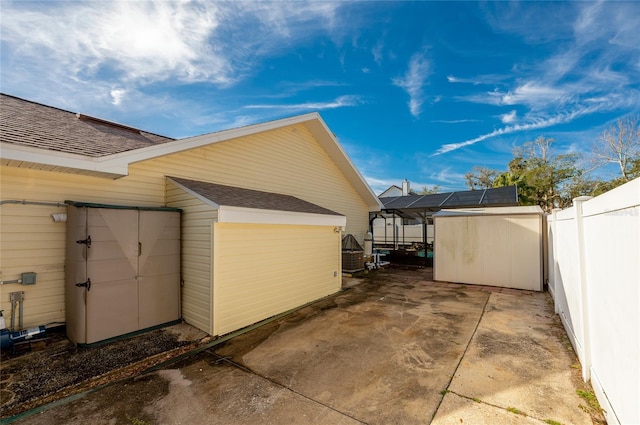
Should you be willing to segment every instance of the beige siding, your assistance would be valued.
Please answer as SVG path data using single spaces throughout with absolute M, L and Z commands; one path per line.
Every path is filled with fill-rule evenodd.
M 65 322 L 64 295 L 65 223 L 54 223 L 49 216 L 53 213 L 67 212 L 65 207 L 13 204 L 0 205 L 0 280 L 15 280 L 24 272 L 37 272 L 36 285 L 26 286 L 16 284 L 0 285 L 0 308 L 4 309 L 7 316 L 10 312 L 9 292 L 25 291 L 24 312 L 24 326 L 28 327 L 55 322 Z M 134 175 L 118 180 L 0 166 L 0 193 L 3 200 L 21 200 L 60 203 L 69 200 L 126 205 L 157 206 L 164 205 L 164 177 L 158 172 L 154 183 L 143 176 Z
M 533 290 L 542 290 L 541 215 L 518 215 L 512 216 L 435 217 L 434 278 L 437 280 Z
M 221 335 L 241 328 L 338 291 L 341 286 L 340 257 L 340 235 L 330 226 L 265 225 L 251 224 L 215 223 L 214 228 L 214 245 L 221 248 L 214 250 L 214 292 L 213 296 L 214 314 L 213 335 Z
M 182 311 L 185 321 L 209 333 L 211 329 L 212 316 L 211 295 L 211 225 L 217 218 L 217 212 L 210 206 L 192 196 L 168 181 L 167 186 L 167 206 L 183 209 L 181 230 L 182 274 L 183 285 L 182 298 Z
M 362 244 L 368 227 L 368 208 L 364 202 L 328 155 L 312 136 L 304 125 L 297 125 L 220 143 L 178 154 L 143 162 L 133 167 L 136 173 L 148 173 L 158 169 L 165 170 L 166 175 L 206 181 L 222 184 L 291 195 L 332 210 L 347 217 L 347 225 L 345 233 L 352 233 Z
M 328 155 L 312 136 L 304 125 L 296 125 L 138 163 L 130 167 L 128 176 L 116 180 L 73 174 L 0 166 L 0 193 L 3 200 L 18 200 L 60 202 L 68 200 L 125 205 L 152 206 L 165 205 L 165 176 L 173 176 L 293 195 L 347 216 L 346 233 L 353 233 L 362 244 L 368 224 L 368 208 Z M 10 310 L 7 292 L 25 290 L 25 326 L 33 326 L 54 321 L 64 321 L 64 274 L 65 224 L 51 222 L 50 213 L 63 212 L 65 208 L 7 204 L 0 206 L 0 280 L 18 279 L 20 272 L 37 272 L 37 284 L 31 287 L 19 285 L 0 285 L 0 306 L 7 314 Z M 204 258 L 210 238 L 210 228 L 205 235 L 200 233 L 199 224 L 183 229 L 191 242 L 183 250 L 183 266 L 188 269 L 189 277 L 195 284 L 185 291 L 184 313 L 198 326 L 205 325 L 210 296 L 202 283 L 211 272 Z

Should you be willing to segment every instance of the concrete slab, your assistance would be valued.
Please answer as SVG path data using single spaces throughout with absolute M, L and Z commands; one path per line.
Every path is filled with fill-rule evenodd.
M 412 284 L 392 280 L 354 287 L 349 291 L 300 312 L 278 327 L 240 336 L 216 351 L 256 373 L 321 403 L 370 424 L 381 423 L 424 424 L 430 421 L 442 398 L 440 392 L 446 388 L 481 315 L 489 294 L 478 291 L 467 292 L 463 287 L 424 282 Z
M 91 423 L 244 424 L 433 424 L 488 423 L 525 424 L 559 423 L 564 425 L 596 423 L 575 390 L 589 388 L 579 380 L 579 371 L 571 367 L 577 362 L 547 294 L 522 291 L 508 292 L 495 288 L 432 282 L 429 270 L 388 270 L 378 271 L 359 281 L 350 282 L 349 289 L 320 301 L 154 373 L 119 382 L 16 422 L 42 425 Z
M 444 398 L 431 425 L 483 424 L 520 425 L 540 425 L 546 423 L 536 419 L 530 418 L 521 414 L 510 411 L 466 398 L 452 393 L 447 393 Z
M 342 414 L 262 378 L 225 363 L 216 364 L 214 357 L 210 356 L 206 359 L 200 359 L 180 369 L 167 369 L 151 375 L 107 388 L 77 401 L 29 418 L 27 423 L 37 425 L 66 424 L 125 424 L 129 423 L 148 424 L 274 424 L 322 424 L 353 425 L 359 422 Z
M 593 424 L 587 405 L 575 392 L 584 385 L 577 377 L 575 366 L 577 360 L 571 349 L 564 330 L 554 312 L 551 298 L 547 293 L 515 292 L 505 293 L 492 293 L 485 309 L 485 313 L 449 388 L 454 393 L 498 407 L 516 409 L 531 417 L 563 424 Z

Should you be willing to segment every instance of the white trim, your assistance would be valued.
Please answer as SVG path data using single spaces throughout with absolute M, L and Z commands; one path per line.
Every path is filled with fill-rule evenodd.
M 218 222 L 223 223 L 240 223 L 263 224 L 309 225 L 316 225 L 342 227 L 346 227 L 346 217 L 339 215 L 331 215 L 308 213 L 284 211 L 259 209 L 248 208 L 227 206 L 222 205 L 219 209 L 218 216 Z
M 106 166 L 100 163 L 101 159 L 88 156 L 48 150 L 25 146 L 16 145 L 8 143 L 0 143 L 0 150 L 2 159 L 37 164 L 94 172 L 101 177 L 119 178 L 128 175 L 128 164 L 110 164 Z

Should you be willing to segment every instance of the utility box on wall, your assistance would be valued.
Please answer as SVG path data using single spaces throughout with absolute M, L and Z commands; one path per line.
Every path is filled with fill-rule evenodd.
M 66 308 L 67 334 L 70 340 L 79 344 L 89 344 L 180 319 L 180 210 L 172 208 L 145 208 L 109 206 L 72 202 L 68 202 L 66 265 Z
M 543 291 L 543 225 L 544 213 L 539 206 L 520 206 L 518 207 L 502 207 L 456 210 L 442 210 L 434 215 L 435 234 L 434 253 L 434 280 Z

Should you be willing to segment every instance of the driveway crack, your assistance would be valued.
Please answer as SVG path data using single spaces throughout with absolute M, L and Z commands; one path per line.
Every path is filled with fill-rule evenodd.
M 368 423 L 364 422 L 349 414 L 341 411 L 327 404 L 308 396 L 266 376 L 262 375 L 243 365 L 233 361 L 230 357 L 225 356 L 221 356 L 210 350 L 205 351 L 216 358 L 215 364 L 218 364 L 224 362 L 247 373 L 254 375 L 277 386 L 285 389 L 316 404 L 318 404 L 341 415 L 349 418 L 363 425 L 368 425 Z
M 463 352 L 447 384 L 446 389 L 442 391 L 442 396 L 433 414 L 430 422 L 433 422 L 434 419 L 439 410 L 442 403 L 447 392 L 451 392 L 449 388 L 467 352 L 483 318 L 485 314 L 489 300 L 491 296 L 491 293 L 489 293 L 484 303 L 482 311 L 478 320 L 471 335 Z

